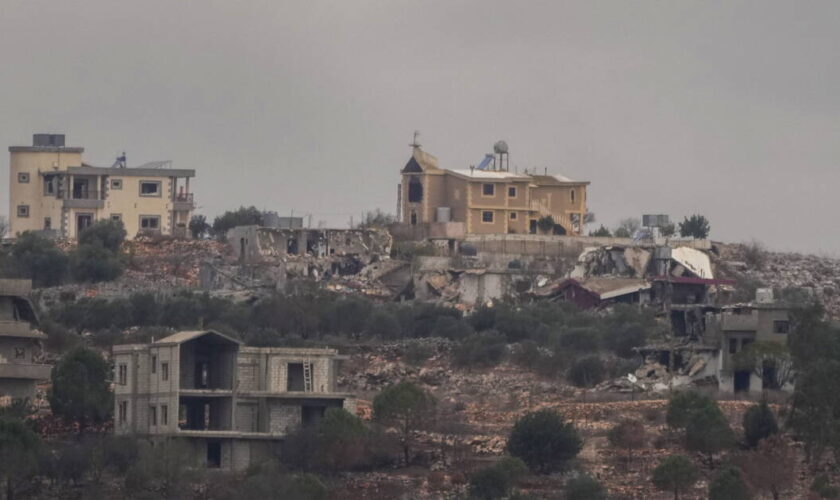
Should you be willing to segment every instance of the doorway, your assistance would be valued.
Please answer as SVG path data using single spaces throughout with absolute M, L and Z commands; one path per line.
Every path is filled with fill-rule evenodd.
M 734 392 L 749 392 L 750 386 L 751 371 L 745 370 L 740 371 L 736 371 L 734 374 Z
M 221 443 L 216 441 L 207 442 L 207 468 L 221 468 Z
M 77 235 L 82 231 L 87 228 L 91 226 L 93 222 L 93 214 L 87 213 L 81 213 L 76 216 Z

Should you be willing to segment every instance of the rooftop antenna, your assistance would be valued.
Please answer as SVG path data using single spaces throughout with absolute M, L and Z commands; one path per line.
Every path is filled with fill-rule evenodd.
M 420 134 L 419 130 L 415 130 L 414 133 L 413 138 L 413 142 L 408 145 L 414 149 L 418 149 L 422 146 L 418 142 L 418 138 Z

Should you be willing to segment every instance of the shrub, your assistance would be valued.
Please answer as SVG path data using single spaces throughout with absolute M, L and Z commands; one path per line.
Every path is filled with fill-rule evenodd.
M 588 356 L 575 361 L 568 371 L 567 377 L 571 383 L 578 387 L 591 387 L 598 384 L 603 380 L 605 371 L 603 363 L 598 356 Z
M 599 237 L 611 237 L 612 235 L 610 231 L 605 226 L 601 225 L 600 226 L 597 230 L 590 232 L 590 236 Z
M 468 319 L 473 327 L 475 331 L 481 332 L 482 331 L 491 329 L 495 327 L 496 317 L 496 309 L 485 305 L 482 305 L 475 309 Z
M 66 255 L 57 248 L 54 242 L 36 233 L 24 232 L 16 240 L 10 251 L 10 258 L 5 267 L 4 272 L 12 277 L 18 277 L 32 279 L 34 287 L 43 287 L 54 286 L 62 283 L 67 274 L 69 261 Z
M 370 315 L 367 320 L 364 330 L 365 336 L 384 339 L 396 339 L 402 337 L 401 326 L 394 314 L 386 310 L 376 309 Z
M 571 423 L 565 421 L 556 411 L 549 409 L 544 409 L 524 415 L 515 423 L 508 440 L 507 449 L 512 455 L 520 458 L 535 472 L 547 473 L 558 469 L 562 467 L 579 453 L 582 447 L 582 440 L 577 431 Z
M 113 253 L 118 253 L 126 236 L 126 232 L 122 223 L 118 221 L 104 220 L 100 220 L 80 232 L 78 236 L 78 242 L 79 246 L 88 245 L 101 247 Z
M 565 485 L 564 490 L 566 500 L 607 500 L 607 492 L 603 485 L 597 480 L 586 474 L 580 474 L 568 480 Z
M 697 410 L 701 408 L 715 403 L 709 397 L 696 391 L 690 390 L 677 392 L 672 395 L 668 402 L 666 418 L 667 424 L 672 428 L 677 429 L 681 429 L 685 428 L 692 414 Z
M 829 499 L 836 499 L 840 498 L 840 488 L 832 485 L 829 477 L 825 474 L 821 474 L 814 478 L 814 479 L 810 486 L 810 490 L 820 496 L 820 498 Z
M 492 500 L 507 497 L 510 495 L 513 488 L 521 475 L 527 472 L 527 467 L 520 459 L 513 457 L 505 457 L 495 464 L 481 469 L 470 476 L 469 492 L 471 498 Z
M 490 367 L 498 365 L 504 358 L 507 351 L 507 344 L 504 337 L 497 333 L 493 332 L 482 332 L 484 333 L 473 334 L 462 341 L 454 348 L 453 353 L 455 363 L 461 366 L 471 366 Z
M 751 496 L 747 486 L 741 477 L 740 471 L 736 468 L 732 466 L 728 466 L 719 471 L 712 480 L 709 485 L 709 500 L 749 500 Z
M 446 338 L 452 340 L 461 340 L 473 333 L 470 324 L 459 318 L 454 318 L 450 316 L 440 316 L 437 319 L 432 330 L 431 335 L 437 337 Z
M 654 469 L 652 480 L 658 490 L 673 492 L 675 500 L 679 499 L 680 494 L 684 492 L 696 482 L 698 477 L 697 469 L 688 457 L 681 455 L 672 455 L 660 462 L 658 466 Z
M 599 339 L 598 330 L 591 327 L 574 327 L 561 332 L 559 340 L 559 344 L 562 348 L 579 352 L 593 352 L 598 349 Z
M 686 445 L 689 450 L 696 451 L 707 455 L 710 463 L 714 454 L 733 446 L 735 442 L 735 436 L 724 415 L 716 403 L 712 403 L 701 408 L 692 413 L 686 426 Z
M 531 340 L 527 340 L 514 345 L 511 356 L 514 363 L 523 367 L 530 368 L 535 366 L 541 356 L 541 352 L 537 343 Z
M 419 342 L 409 342 L 405 347 L 403 359 L 404 359 L 406 363 L 413 365 L 420 365 L 430 358 L 434 353 L 433 347 Z
M 774 414 L 765 401 L 763 401 L 758 404 L 748 408 L 743 417 L 743 424 L 745 440 L 747 444 L 750 448 L 754 448 L 758 445 L 759 441 L 769 436 L 778 432 L 778 426 Z
M 86 244 L 87 245 L 79 245 L 70 255 L 70 269 L 74 280 L 82 282 L 98 282 L 114 280 L 122 274 L 124 266 L 119 256 L 102 246 Z

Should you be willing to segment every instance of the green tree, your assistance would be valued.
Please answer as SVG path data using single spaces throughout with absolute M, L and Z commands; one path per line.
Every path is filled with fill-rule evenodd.
M 671 237 L 675 234 L 676 230 L 676 226 L 672 223 L 667 223 L 669 224 L 664 225 L 659 228 L 661 235 L 667 238 Z
M 551 215 L 547 215 L 540 218 L 537 222 L 537 226 L 542 233 L 548 233 L 552 232 L 556 224 L 555 221 Z
M 78 236 L 78 243 L 80 246 L 85 245 L 99 246 L 113 253 L 119 252 L 126 236 L 126 232 L 122 221 L 100 220 L 80 232 Z
M 687 425 L 692 415 L 698 410 L 704 407 L 714 404 L 713 400 L 707 396 L 699 392 L 692 390 L 687 390 L 674 393 L 669 400 L 666 413 L 666 421 L 669 427 L 676 429 L 684 429 Z
M 330 408 L 326 412 L 318 427 L 318 445 L 317 458 L 320 466 L 332 472 L 355 469 L 363 462 L 365 450 L 365 441 L 368 434 L 368 430 L 360 418 L 341 408 Z
M 5 273 L 13 277 L 27 278 L 32 280 L 35 287 L 45 287 L 54 286 L 62 283 L 67 275 L 68 265 L 68 257 L 57 248 L 54 242 L 37 233 L 29 232 L 24 232 L 17 238 L 10 251 L 10 259 L 6 266 Z
M 614 233 L 616 237 L 624 237 L 626 238 L 633 237 L 637 231 L 641 228 L 641 221 L 637 218 L 631 217 L 620 220 L 618 228 L 617 228 Z
M 359 225 L 359 228 L 387 228 L 396 221 L 396 217 L 391 214 L 383 212 L 382 210 L 378 208 L 374 210 L 366 213 L 364 218 Z
M 81 282 L 96 282 L 111 281 L 117 278 L 122 274 L 124 267 L 122 260 L 119 255 L 102 246 L 87 244 L 80 245 L 70 253 L 70 268 L 74 280 Z
M 607 500 L 607 492 L 603 485 L 596 479 L 586 474 L 579 474 L 569 479 L 564 486 L 565 500 Z
M 535 472 L 546 473 L 559 469 L 576 456 L 582 448 L 583 441 L 572 423 L 566 422 L 560 414 L 550 409 L 545 409 L 526 414 L 515 423 L 508 440 L 507 449 L 510 454 L 523 460 Z
M 777 433 L 761 440 L 758 444 L 757 448 L 739 457 L 738 465 L 742 471 L 746 481 L 755 490 L 769 493 L 775 500 L 779 500 L 784 492 L 790 490 L 795 483 L 797 475 L 796 465 L 797 461 L 796 453 L 784 438 Z
M 365 336 L 370 337 L 384 339 L 396 339 L 402 337 L 401 326 L 395 315 L 389 311 L 377 307 L 370 315 L 367 320 L 364 330 Z
M 196 214 L 191 217 L 188 227 L 193 239 L 202 239 L 208 234 L 211 229 L 211 227 L 204 215 Z
M 747 444 L 750 448 L 755 448 L 761 440 L 779 431 L 775 416 L 767 403 L 763 399 L 759 404 L 752 406 L 745 411 L 743 418 L 743 424 L 745 440 Z
M 685 429 L 686 437 L 686 445 L 689 450 L 695 451 L 705 454 L 711 465 L 714 454 L 732 447 L 736 440 L 735 435 L 728 423 L 725 416 L 716 403 L 700 408 L 691 415 Z
M 212 226 L 212 232 L 215 237 L 220 240 L 224 240 L 226 236 L 227 231 L 233 227 L 249 225 L 262 225 L 263 221 L 263 215 L 255 206 L 249 207 L 241 207 L 234 211 L 227 211 L 214 219 Z
M 654 471 L 652 480 L 656 488 L 661 491 L 666 491 L 673 492 L 674 496 L 674 500 L 679 500 L 681 494 L 690 488 L 698 480 L 698 473 L 696 468 L 689 458 L 683 455 L 671 455 L 659 463 Z
M 507 343 L 504 337 L 497 332 L 488 331 L 471 335 L 460 342 L 453 350 L 453 356 L 455 364 L 468 367 L 476 366 L 485 367 L 490 367 L 498 365 L 505 357 L 507 350 Z
M 113 406 L 113 395 L 110 389 L 111 371 L 109 364 L 99 354 L 94 351 L 81 347 L 68 352 L 51 371 L 52 387 L 47 395 L 53 413 L 69 422 L 79 423 L 79 433 L 83 432 L 89 423 L 101 423 L 110 418 Z
M 600 225 L 600 226 L 597 230 L 590 232 L 590 236 L 599 237 L 611 237 L 612 235 L 610 231 L 604 225 Z
M 692 237 L 698 239 L 704 239 L 708 237 L 710 230 L 710 225 L 708 220 L 702 215 L 694 214 L 689 217 L 685 217 L 683 222 L 679 222 L 679 229 L 681 237 Z
M 748 488 L 741 476 L 741 472 L 735 466 L 727 466 L 720 470 L 714 477 L 709 485 L 709 500 L 749 500 L 751 496 Z
M 17 494 L 30 480 L 37 470 L 39 449 L 41 445 L 40 440 L 36 434 L 20 420 L 3 417 L 0 420 L 0 476 L 5 482 L 6 500 L 13 500 Z
M 602 360 L 596 355 L 581 358 L 574 362 L 567 372 L 567 377 L 571 383 L 578 387 L 592 387 L 604 380 L 605 370 Z
M 406 465 L 410 464 L 410 454 L 412 443 L 412 437 L 415 432 L 424 428 L 429 424 L 430 417 L 433 415 L 436 402 L 433 397 L 414 383 L 404 381 L 386 388 L 373 399 L 373 411 L 374 419 L 382 424 L 396 429 L 400 440 Z
M 495 464 L 480 469 L 470 476 L 469 493 L 471 498 L 486 500 L 502 499 L 509 496 L 520 477 L 527 472 L 527 466 L 520 459 L 513 457 L 505 457 Z

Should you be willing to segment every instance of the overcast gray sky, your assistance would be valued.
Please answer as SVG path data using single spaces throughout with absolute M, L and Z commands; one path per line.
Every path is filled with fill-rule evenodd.
M 840 156 L 840 2 L 527 1 L 233 1 L 0 0 L 0 145 L 28 145 L 33 132 L 66 132 L 69 145 L 84 146 L 89 163 L 108 165 L 125 149 L 130 164 L 170 158 L 176 168 L 195 168 L 198 209 L 210 217 L 241 204 L 305 215 L 339 226 L 366 209 L 395 211 L 398 171 L 408 159 L 413 131 L 419 128 L 424 149 L 438 157 L 444 168 L 464 168 L 479 161 L 498 138 L 509 142 L 512 167 L 538 167 L 591 182 L 589 203 L 599 222 L 612 226 L 623 217 L 662 212 L 681 220 L 683 215 L 703 212 L 711 221 L 713 238 L 731 241 L 761 240 L 771 247 L 836 254 L 840 246 L 837 160 Z M 7 187 L 0 194 L 0 214 L 8 211 Z M 0 162 L 0 179 L 8 179 L 7 160 Z

